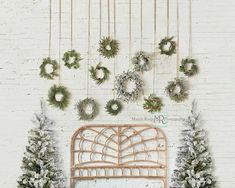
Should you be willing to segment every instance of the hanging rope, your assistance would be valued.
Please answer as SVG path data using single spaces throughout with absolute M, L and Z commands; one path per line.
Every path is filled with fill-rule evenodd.
M 131 13 L 132 8 L 131 4 L 132 4 L 131 0 L 129 0 L 129 62 L 130 62 L 131 58 L 132 49 L 131 45 L 132 41 L 132 31 L 131 27 L 132 23 L 131 17 L 132 11 Z M 129 64 L 129 68 L 130 67 L 130 63 Z
M 153 51 L 154 49 L 154 58 L 156 54 L 156 50 L 155 46 L 157 37 L 156 39 L 157 22 L 156 24 L 157 20 L 156 21 L 157 15 L 156 16 L 157 11 L 156 9 L 158 8 L 156 7 L 157 3 L 156 0 L 154 0 L 154 46 L 153 44 L 154 48 Z M 154 64 L 153 67 L 153 94 L 155 91 L 155 84 L 156 78 L 155 79 L 156 74 L 155 76 L 156 72 L 156 68 Z
M 179 63 L 180 59 L 179 54 L 179 46 L 180 38 L 179 31 L 180 33 L 179 28 L 179 0 L 177 0 L 177 54 L 176 69 L 176 77 L 179 78 Z
M 90 40 L 91 33 L 90 29 L 91 30 L 90 26 L 91 18 L 91 0 L 89 0 L 88 3 L 88 56 L 87 71 L 87 98 L 89 95 L 89 72 L 90 56 L 90 45 L 91 41 Z
M 169 36 L 169 23 L 170 13 L 170 9 L 169 0 L 167 0 L 167 36 Z
M 61 1 L 63 0 L 59 0 L 59 68 L 58 83 L 60 86 L 61 82 L 61 27 L 62 13 L 62 3 Z
M 71 0 L 71 37 L 70 35 L 71 41 L 71 51 L 73 48 L 73 0 Z
M 52 35 L 51 37 L 52 23 L 52 0 L 50 0 L 49 3 L 49 47 L 48 48 L 49 50 L 48 54 L 49 52 L 49 57 L 51 57 L 51 41 Z
M 100 4 L 99 8 L 100 10 L 99 21 L 100 21 L 99 25 L 100 23 L 100 27 L 99 30 L 100 28 L 99 33 L 99 37 L 101 41 L 102 33 L 102 0 L 100 0 L 99 4 Z
M 143 47 L 143 0 L 141 0 L 141 19 L 140 20 L 141 24 L 140 22 L 141 32 L 141 51 Z
M 193 1 L 189 0 L 189 53 L 188 51 L 189 54 L 190 59 L 192 56 L 192 2 Z
M 113 27 L 114 31 L 114 38 L 116 41 L 116 0 L 114 0 L 113 4 L 114 14 L 113 18 L 114 20 L 114 29 Z M 116 69 L 116 57 L 115 55 L 114 62 L 113 70 L 114 74 L 113 72 L 114 76 L 114 78 L 113 85 L 114 83 L 113 89 L 115 87 L 115 83 Z M 113 97 L 115 100 L 116 95 L 115 97 L 115 89 L 113 92 Z
M 108 35 L 110 38 L 110 0 L 108 0 Z

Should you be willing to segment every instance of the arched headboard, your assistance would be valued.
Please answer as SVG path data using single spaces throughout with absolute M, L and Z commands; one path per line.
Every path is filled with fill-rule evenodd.
M 71 183 L 70 187 L 74 188 L 77 181 L 83 180 L 103 178 L 156 178 L 162 180 L 165 188 L 167 188 L 167 142 L 165 134 L 161 129 L 153 127 L 149 125 L 134 125 L 130 124 L 118 125 L 108 125 L 94 125 L 84 126 L 78 129 L 73 135 L 71 143 Z

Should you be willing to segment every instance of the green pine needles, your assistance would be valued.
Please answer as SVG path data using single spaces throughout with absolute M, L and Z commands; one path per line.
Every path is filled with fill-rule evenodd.
M 111 115 L 115 116 L 121 112 L 123 107 L 121 102 L 118 100 L 112 99 L 108 101 L 105 108 L 106 108 L 106 112 Z
M 117 40 L 113 39 L 110 37 L 105 37 L 101 39 L 99 43 L 99 47 L 98 52 L 100 52 L 101 55 L 106 58 L 111 58 L 115 57 L 118 53 L 119 49 L 119 42 Z
M 151 59 L 150 55 L 143 51 L 138 51 L 132 59 L 132 63 L 134 66 L 134 71 L 140 72 L 143 73 L 143 72 L 151 70 Z
M 180 69 L 181 73 L 182 71 L 186 76 L 190 77 L 193 76 L 197 74 L 199 70 L 196 60 L 191 58 L 184 58 L 186 59 L 182 59 Z
M 164 40 L 163 38 L 159 44 L 160 53 L 165 55 L 170 56 L 176 53 L 176 42 L 174 41 L 173 40 L 174 37 L 165 37 Z
M 70 69 L 72 68 L 77 69 L 81 66 L 80 65 L 79 63 L 82 59 L 80 53 L 79 53 L 74 50 L 70 50 L 72 51 L 65 52 L 63 57 L 62 60 L 63 60 L 65 64 L 64 65 Z
M 43 79 L 44 78 L 52 80 L 56 77 L 58 76 L 58 72 L 59 66 L 56 60 L 52 60 L 52 59 L 48 57 L 49 58 L 44 58 L 42 64 L 40 66 L 40 75 Z
M 69 91 L 68 91 L 66 87 L 62 86 L 59 86 L 53 85 L 50 89 L 48 93 L 48 100 L 49 104 L 62 110 L 63 110 L 68 106 L 70 99 L 70 95 L 71 95 Z
M 95 66 L 97 67 L 94 67 L 92 66 L 89 71 L 91 75 L 91 77 L 96 83 L 97 84 L 99 85 L 103 83 L 107 80 L 109 79 L 110 72 L 107 67 L 101 66 L 101 63 L 99 63 Z M 103 72 L 103 76 L 101 77 L 98 76 L 98 71 L 102 71 Z
M 155 94 L 150 94 L 148 98 L 144 98 L 144 102 L 143 107 L 144 109 L 151 113 L 160 112 L 162 110 L 163 104 L 162 99 L 158 97 L 155 96 Z

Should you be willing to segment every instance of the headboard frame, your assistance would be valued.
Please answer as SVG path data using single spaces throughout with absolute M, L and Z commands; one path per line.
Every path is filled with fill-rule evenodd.
M 162 180 L 165 188 L 167 187 L 167 141 L 164 132 L 160 129 L 144 124 L 140 125 L 130 124 L 113 125 L 107 124 L 109 125 L 90 125 L 79 128 L 72 137 L 71 146 L 71 182 L 70 187 L 74 188 L 77 181 L 102 178 L 155 178 Z

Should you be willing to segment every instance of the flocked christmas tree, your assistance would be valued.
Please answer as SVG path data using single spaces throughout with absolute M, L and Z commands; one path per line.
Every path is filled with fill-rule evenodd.
M 57 149 L 55 146 L 55 141 L 53 135 L 53 131 L 49 128 L 54 124 L 50 119 L 46 117 L 44 110 L 44 106 L 41 102 L 42 110 L 42 114 L 35 114 L 35 120 L 33 121 L 37 126 L 29 132 L 30 135 L 28 141 L 28 146 L 26 146 L 26 151 L 24 154 L 22 167 L 23 173 L 20 177 L 18 181 L 18 188 L 64 188 L 64 180 L 62 171 L 57 167 L 58 163 L 58 154 Z
M 176 161 L 176 169 L 173 174 L 172 181 L 172 188 L 216 188 L 216 182 L 212 174 L 213 167 L 212 160 L 210 153 L 208 150 L 207 136 L 206 131 L 200 128 L 200 121 L 199 114 L 197 114 L 196 109 L 195 103 L 194 101 L 192 108 L 190 116 L 184 120 L 184 124 L 186 128 L 182 131 L 181 148 L 180 146 Z

